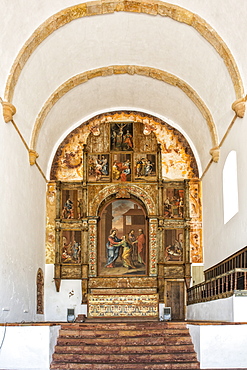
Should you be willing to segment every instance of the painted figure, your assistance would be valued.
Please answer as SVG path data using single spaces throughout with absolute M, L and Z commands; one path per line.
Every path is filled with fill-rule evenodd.
M 138 262 L 145 265 L 146 263 L 146 238 L 144 232 L 143 234 L 143 229 L 139 229 L 139 234 L 137 238 L 137 242 L 138 258 Z
M 131 170 L 130 165 L 131 164 L 129 159 L 127 159 L 122 165 L 122 171 L 120 177 L 122 182 L 127 181 L 127 176 L 131 174 Z
M 122 244 L 122 239 L 119 239 L 116 234 L 116 230 L 114 229 L 112 229 L 108 238 L 108 240 L 106 244 L 107 252 L 107 262 L 106 267 L 111 268 L 112 268 L 115 266 L 115 262 L 117 259 L 119 255 L 119 249 Z
M 182 245 L 176 238 L 173 245 L 168 245 L 165 249 L 165 256 L 166 260 L 182 260 L 182 258 L 183 250 Z
M 132 229 L 131 229 L 128 235 L 128 240 L 132 247 L 132 261 L 134 265 L 136 261 L 137 263 L 138 261 L 137 244 L 137 241 L 135 235 L 135 231 Z
M 121 172 L 120 171 L 117 163 L 116 160 L 113 164 L 112 169 L 112 176 L 114 180 L 118 180 L 120 177 Z
M 151 161 L 149 160 L 147 160 L 145 166 L 145 176 L 151 175 L 151 174 L 153 170 L 153 165 Z
M 73 203 L 70 198 L 70 196 L 66 201 L 64 205 L 64 207 L 62 213 L 62 218 L 68 219 L 73 218 Z
M 78 242 L 74 241 L 73 245 L 71 246 L 72 256 L 72 257 L 75 262 L 79 262 L 79 258 L 80 246 Z
M 96 181 L 101 179 L 102 175 L 102 165 L 99 160 L 96 160 L 95 175 L 95 179 Z
M 126 134 L 124 136 L 124 143 L 127 150 L 129 150 L 133 149 L 133 146 L 132 135 L 131 135 L 129 130 L 127 130 Z
M 101 163 L 102 167 L 102 171 L 103 175 L 107 176 L 109 173 L 108 162 L 106 157 L 102 155 Z
M 133 269 L 136 268 L 133 263 L 132 261 L 132 257 L 133 247 L 131 242 L 128 237 L 128 234 L 127 236 L 123 236 L 123 240 L 122 244 L 123 250 L 122 255 L 123 267 L 125 267 L 129 269 Z
M 141 159 L 136 162 L 136 171 L 137 177 L 141 177 L 142 176 L 143 164 L 143 159 L 145 158 L 143 158 Z

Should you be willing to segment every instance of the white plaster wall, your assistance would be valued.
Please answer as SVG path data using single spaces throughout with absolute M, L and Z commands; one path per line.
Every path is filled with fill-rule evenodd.
M 210 301 L 208 302 L 203 302 L 187 306 L 187 321 L 209 321 L 232 322 L 247 322 L 247 297 L 243 296 L 241 297 L 233 295 L 232 297 Z
M 28 370 L 26 369 L 37 370 L 49 370 L 52 357 L 59 332 L 60 326 L 7 326 L 6 329 L 5 337 L 2 348 L 0 352 L 0 368 L 3 369 Z M 5 326 L 0 327 L 0 339 L 4 334 Z
M 46 264 L 45 292 L 45 321 L 53 321 L 62 322 L 67 321 L 67 308 L 74 308 L 76 318 L 79 314 L 83 314 L 87 315 L 87 305 L 81 303 L 82 298 L 81 295 L 81 280 L 61 280 L 60 292 L 56 292 L 55 284 L 53 279 L 54 275 L 54 265 Z
M 204 242 L 205 269 L 219 262 L 243 247 L 247 246 L 247 215 L 246 211 L 247 207 L 246 177 L 247 169 L 247 161 L 246 163 L 247 151 L 246 139 L 247 133 L 247 116 L 242 119 L 238 118 L 220 150 L 220 159 L 218 163 L 213 163 L 203 179 L 203 220 Z M 237 154 L 238 186 L 239 198 L 239 212 L 230 220 L 224 225 L 223 198 L 223 185 L 222 181 L 224 164 L 227 157 L 231 150 L 235 150 Z
M 188 325 L 192 339 L 200 364 L 200 369 L 235 368 L 242 368 L 246 369 L 247 358 L 247 354 L 246 350 L 247 346 L 247 325 L 202 325 L 200 326 Z
M 11 123 L 7 124 L 3 121 L 2 115 L 0 115 L 0 166 L 1 180 L 0 184 L 1 194 L 0 231 L 1 238 L 0 249 L 1 256 L 0 261 L 0 322 L 13 322 L 42 320 L 42 316 L 36 314 L 36 276 L 39 267 L 44 270 L 45 252 L 45 245 L 44 241 L 45 233 L 45 195 L 46 185 L 44 180 L 35 166 L 31 167 L 29 164 L 28 153 Z
M 229 297 L 224 299 L 216 300 L 189 305 L 187 307 L 187 321 L 219 321 L 232 322 L 234 318 L 233 315 L 233 297 Z

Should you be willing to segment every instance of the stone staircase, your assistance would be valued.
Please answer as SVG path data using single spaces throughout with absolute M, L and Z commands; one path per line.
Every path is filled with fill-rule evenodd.
M 200 369 L 200 365 L 197 359 L 188 329 L 185 322 L 155 322 L 151 321 L 137 322 L 93 322 L 62 324 L 55 351 L 50 369 L 56 369 L 63 370 L 68 369 L 79 370 L 114 370 L 129 369 L 133 370 L 137 369 L 141 370 L 172 369 Z

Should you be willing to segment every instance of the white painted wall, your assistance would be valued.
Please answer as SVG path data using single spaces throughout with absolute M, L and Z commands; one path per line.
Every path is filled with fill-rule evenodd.
M 52 359 L 52 356 L 57 339 L 60 326 L 14 326 L 0 327 L 0 336 L 1 340 L 4 334 L 5 337 L 2 348 L 0 352 L 0 369 L 31 370 L 49 370 Z
M 233 295 L 232 297 L 221 299 L 219 299 L 207 302 L 203 302 L 187 306 L 187 321 L 207 321 L 230 322 L 247 322 L 247 296 L 237 296 Z
M 0 113 L 0 149 L 1 147 L 0 163 L 1 183 L 0 181 L 1 196 L 0 229 L 1 240 L 0 247 L 1 251 L 0 268 L 0 322 L 31 321 L 42 320 L 42 316 L 36 314 L 36 276 L 39 267 L 44 271 L 45 253 L 45 197 L 46 185 L 44 180 L 35 166 L 30 166 L 27 151 L 18 136 L 17 133 L 11 123 L 6 124 Z M 7 308 L 7 312 L 2 310 Z
M 54 275 L 54 265 L 46 264 L 45 292 L 45 321 L 53 321 L 62 322 L 67 321 L 67 308 L 74 308 L 76 318 L 79 314 L 83 314 L 87 315 L 87 305 L 81 303 L 82 298 L 81 295 L 81 280 L 61 280 L 60 292 L 56 292 L 55 284 L 53 279 Z
M 220 159 L 218 163 L 213 163 L 203 179 L 203 220 L 204 242 L 205 269 L 219 262 L 247 245 L 247 199 L 246 184 L 247 162 L 246 163 L 247 151 L 246 139 L 247 131 L 247 116 L 242 119 L 238 118 L 223 145 L 220 152 Z M 228 155 L 232 150 L 236 150 L 237 156 L 238 184 L 239 200 L 239 210 L 237 214 L 224 225 L 223 198 L 223 169 L 225 161 Z
M 246 369 L 247 357 L 247 325 L 188 325 L 192 339 L 200 364 L 200 369 L 235 368 L 241 368 Z

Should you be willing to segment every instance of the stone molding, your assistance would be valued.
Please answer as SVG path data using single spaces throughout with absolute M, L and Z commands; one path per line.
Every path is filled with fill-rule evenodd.
M 2 105 L 3 111 L 3 115 L 5 123 L 7 123 L 13 120 L 13 116 L 16 112 L 16 109 L 14 105 L 6 101 L 4 101 L 1 99 L 0 98 L 0 102 Z
M 31 149 L 29 149 L 29 161 L 31 166 L 35 164 L 36 162 L 36 160 L 39 156 L 39 154 L 35 151 Z
M 220 150 L 219 146 L 212 148 L 209 153 L 210 153 L 210 154 L 212 157 L 213 162 L 218 163 L 220 154 Z
M 246 97 L 238 99 L 232 104 L 232 108 L 235 112 L 236 114 L 239 118 L 243 118 L 245 113 L 246 107 L 246 103 L 247 95 Z

